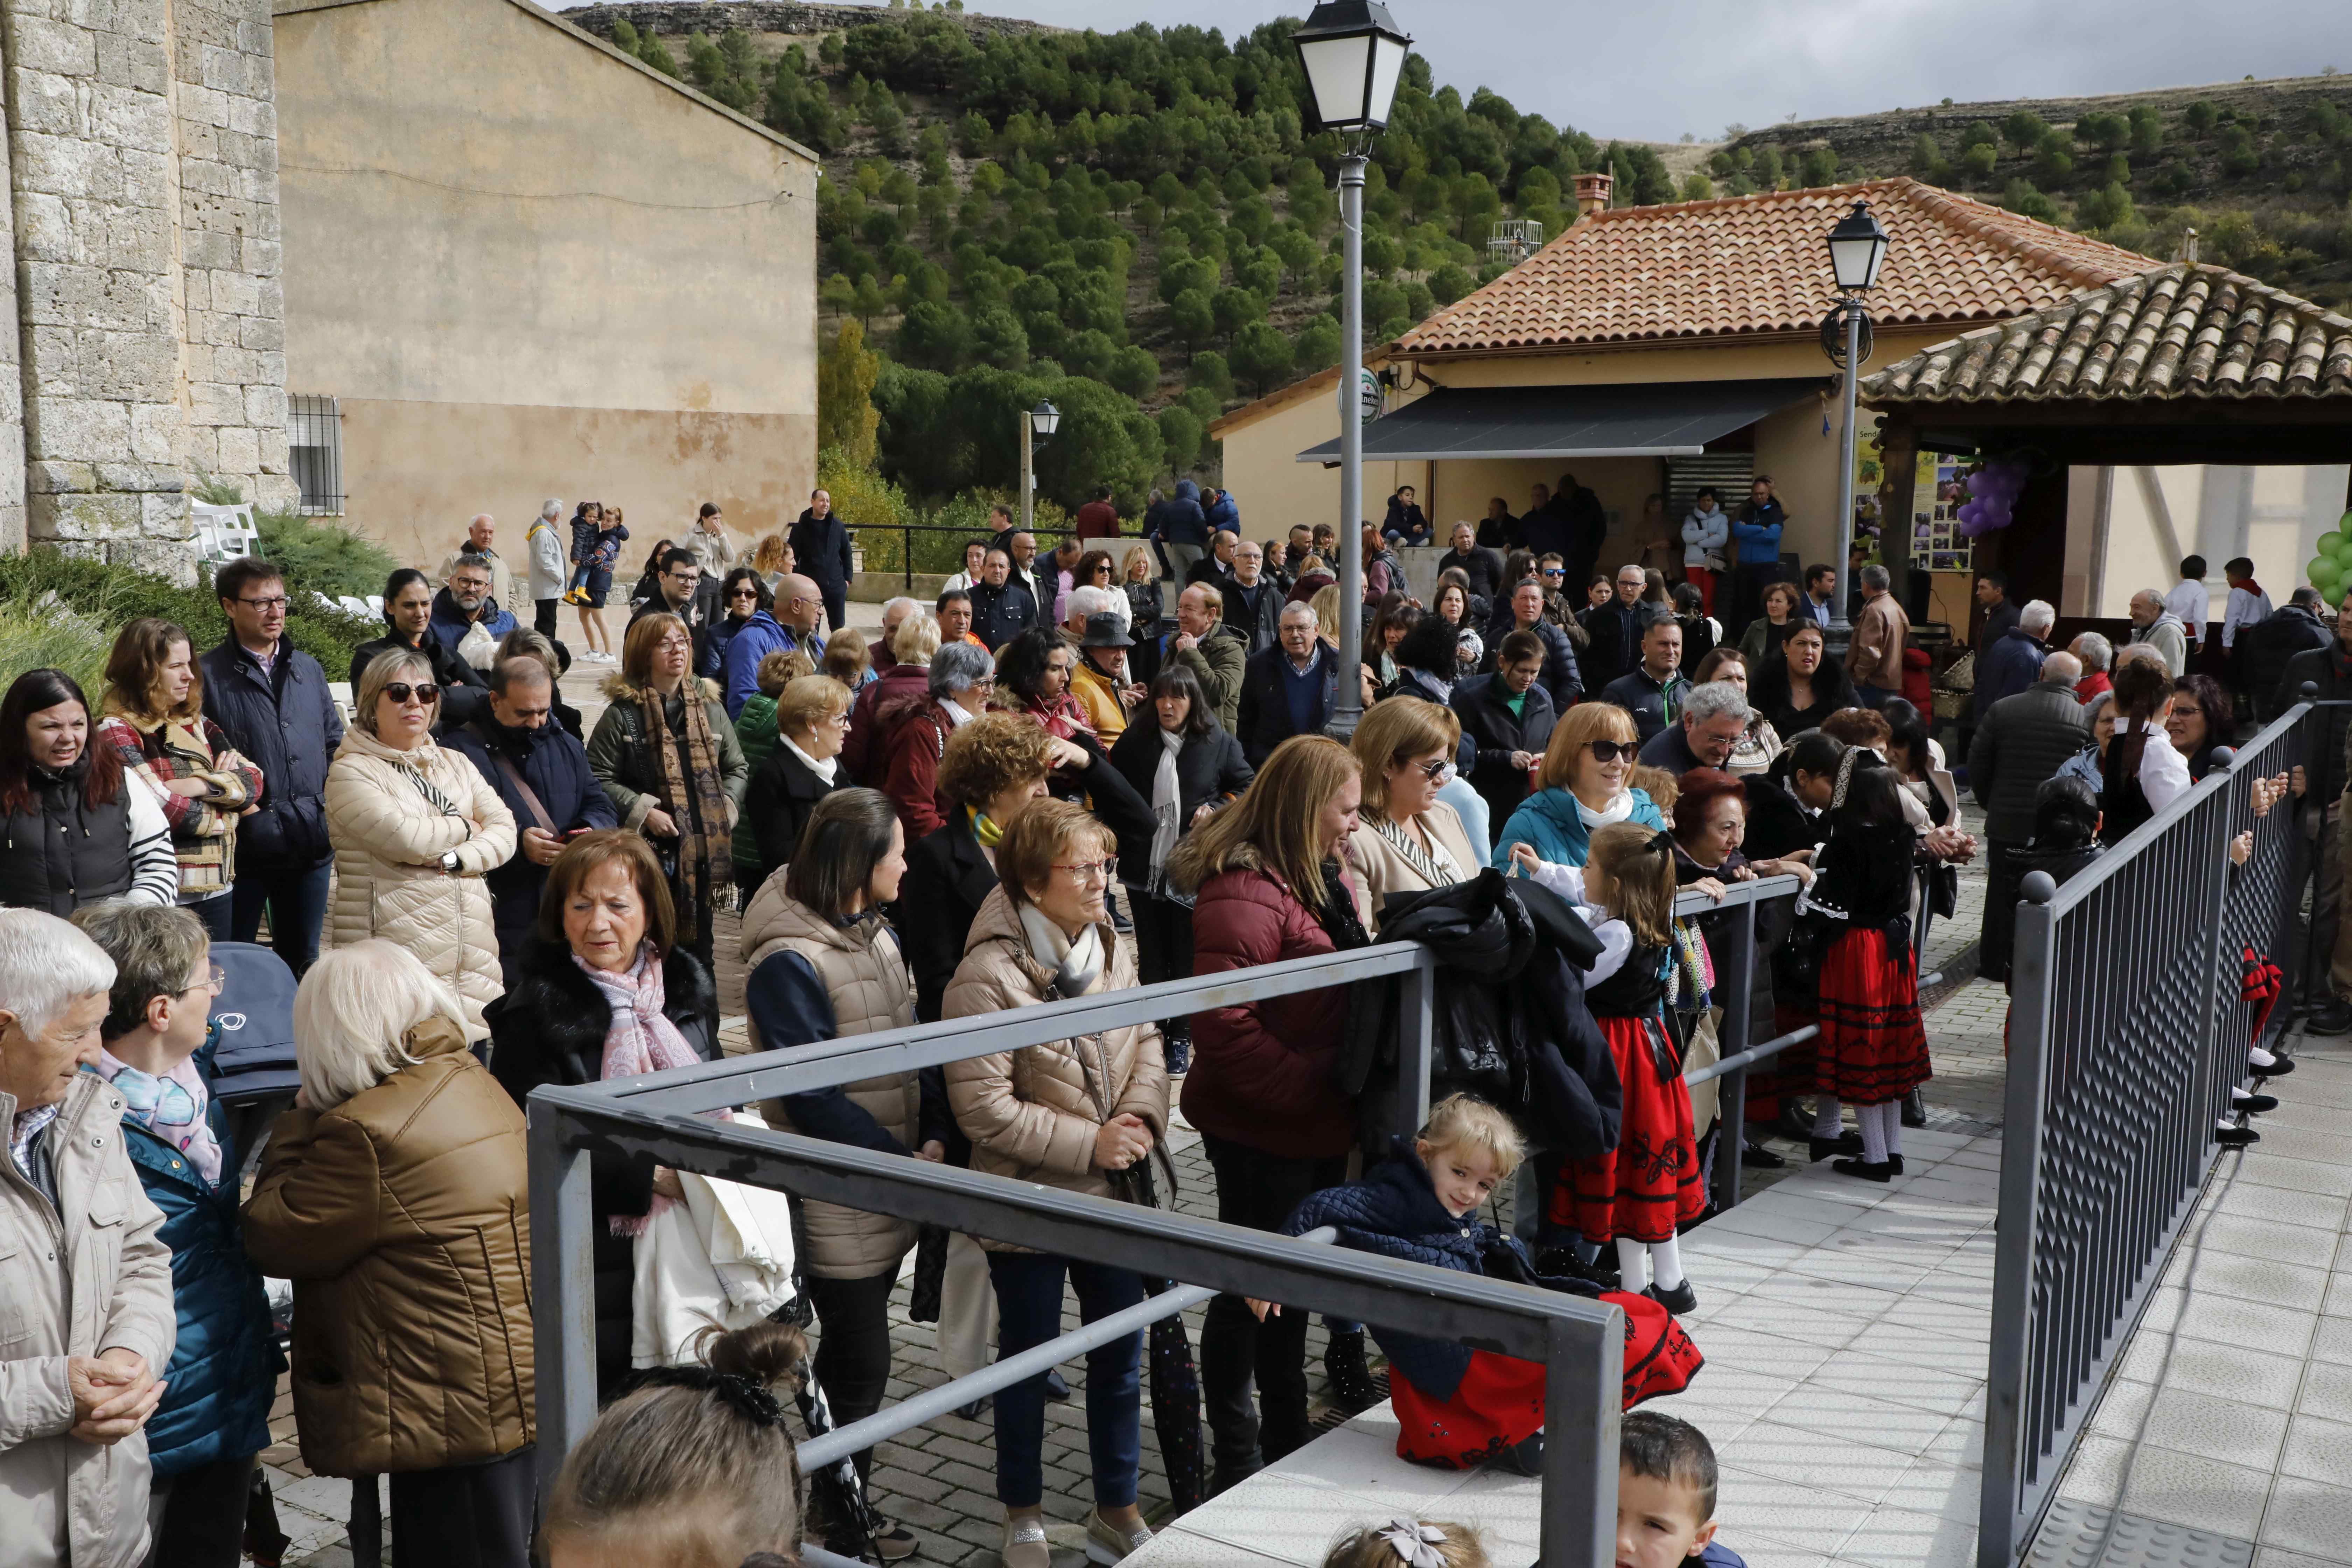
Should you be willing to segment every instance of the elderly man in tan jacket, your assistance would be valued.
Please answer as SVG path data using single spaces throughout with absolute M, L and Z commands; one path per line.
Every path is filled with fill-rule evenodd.
M 1891 576 L 1885 566 L 1874 563 L 1862 568 L 1859 580 L 1864 601 L 1853 619 L 1846 667 L 1864 706 L 1875 710 L 1901 695 L 1905 654 L 1911 627 L 1906 613 L 1890 591 Z
M 80 1065 L 96 1060 L 115 966 L 101 949 L 68 923 L 41 911 L 0 910 L 0 1122 L 8 1128 L 8 1155 L 0 1167 L 0 1562 L 17 1568 L 137 1568 L 148 1552 L 151 1473 L 143 1426 L 164 1392 L 155 1374 L 168 1363 L 176 1340 L 170 1252 L 158 1237 L 163 1217 L 145 1194 L 119 1129 L 124 1097 Z

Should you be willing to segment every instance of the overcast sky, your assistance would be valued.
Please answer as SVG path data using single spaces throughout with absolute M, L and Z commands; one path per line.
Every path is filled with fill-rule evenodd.
M 1440 84 L 1493 87 L 1518 107 L 1594 134 L 1674 141 L 1686 132 L 1712 141 L 1733 121 L 1756 128 L 1787 118 L 1864 112 L 1940 101 L 2109 92 L 2315 72 L 2329 64 L 2352 72 L 2352 4 L 2339 0 L 1390 0 L 1391 13 L 1430 59 Z M 1115 31 L 1142 21 L 1219 26 L 1234 37 L 1285 9 L 1300 16 L 1309 7 L 1228 0 L 966 0 L 973 11 Z

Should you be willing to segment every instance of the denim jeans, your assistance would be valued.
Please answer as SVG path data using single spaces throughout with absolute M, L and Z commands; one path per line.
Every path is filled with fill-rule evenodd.
M 265 903 L 269 913 L 272 948 L 299 979 L 317 959 L 331 877 L 331 860 L 303 869 L 262 871 L 240 867 L 233 889 L 232 940 L 252 943 L 257 937 Z
M 862 1279 L 831 1279 L 810 1275 L 804 1284 L 817 1315 L 820 1336 L 814 1372 L 824 1392 L 836 1429 L 874 1414 L 881 1405 L 890 1369 L 892 1350 L 887 1299 L 897 1278 L 895 1269 Z M 853 1456 L 861 1478 L 870 1470 L 872 1452 L 869 1448 Z
M 991 1252 L 988 1260 L 999 1312 L 999 1359 L 1006 1359 L 1059 1336 L 1066 1275 L 1077 1294 L 1082 1322 L 1090 1323 L 1142 1301 L 1144 1285 L 1139 1273 L 1050 1255 Z M 1141 1330 L 1088 1352 L 1086 1394 L 1093 1491 L 1098 1508 L 1122 1508 L 1135 1503 L 1140 1459 Z M 1043 1373 L 997 1393 L 994 1405 L 998 1499 L 1009 1509 L 1033 1509 L 1044 1500 L 1042 1449 L 1047 1398 Z
M 212 942 L 224 942 L 233 940 L 235 898 L 233 892 L 225 891 L 220 894 L 181 906 L 202 921 Z
M 1222 1293 L 1209 1303 L 1201 1342 L 1201 1375 L 1215 1470 L 1235 1479 L 1303 1446 L 1309 1435 L 1305 1352 L 1309 1314 L 1289 1310 L 1257 1321 L 1242 1297 Z M 1202 1142 L 1215 1173 L 1220 1221 L 1267 1231 L 1278 1229 L 1309 1194 L 1346 1181 L 1346 1159 L 1306 1160 L 1286 1157 L 1206 1134 Z

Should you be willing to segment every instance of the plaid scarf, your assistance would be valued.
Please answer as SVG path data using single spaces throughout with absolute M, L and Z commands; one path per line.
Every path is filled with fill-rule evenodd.
M 679 830 L 674 885 L 678 894 L 679 943 L 699 942 L 708 933 L 715 890 L 728 885 L 731 877 L 730 832 L 719 751 L 699 689 L 690 682 L 679 692 L 683 715 L 682 733 L 673 741 L 662 695 L 649 685 L 638 692 L 641 723 L 660 766 L 662 806 L 673 816 Z

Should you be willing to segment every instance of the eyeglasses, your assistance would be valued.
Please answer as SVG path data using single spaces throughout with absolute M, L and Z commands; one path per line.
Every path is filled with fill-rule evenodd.
M 1609 740 L 1597 740 L 1588 743 L 1588 748 L 1597 761 L 1606 763 L 1622 758 L 1629 762 L 1634 760 L 1638 747 L 1633 743 L 1622 743 Z
M 845 710 L 841 713 L 831 717 L 828 721 L 845 731 L 852 727 L 853 720 L 851 713 Z
M 184 994 L 197 991 L 204 991 L 212 995 L 218 995 L 225 987 L 226 979 L 226 972 L 218 964 L 210 966 L 205 979 L 188 987 Z
M 441 693 L 437 686 L 428 683 L 389 682 L 383 689 L 383 693 L 397 704 L 404 705 L 413 700 L 426 707 L 434 706 L 440 700 Z
M 1069 873 L 1075 881 L 1083 884 L 1097 881 L 1107 881 L 1116 869 L 1117 862 L 1113 858 L 1100 861 L 1069 865 L 1055 864 L 1054 869 Z
M 666 652 L 683 651 L 691 651 L 691 639 L 670 636 L 663 638 L 656 646 L 658 650 Z
M 285 611 L 290 603 L 288 597 L 280 595 L 262 598 L 239 598 L 236 602 L 247 605 L 264 615 Z
M 729 596 L 730 600 L 748 599 L 756 601 L 758 597 L 757 591 L 748 586 L 742 586 L 733 591 Z

